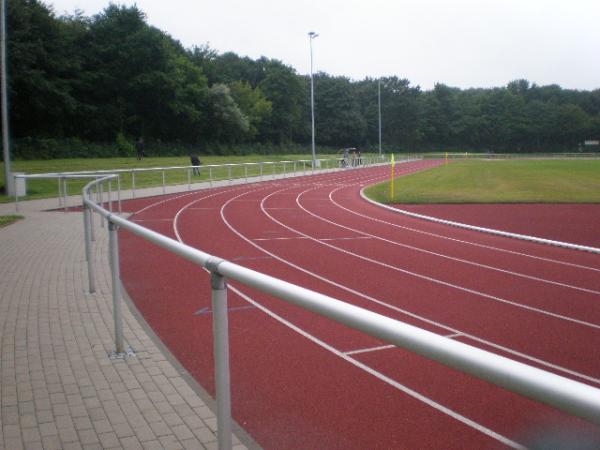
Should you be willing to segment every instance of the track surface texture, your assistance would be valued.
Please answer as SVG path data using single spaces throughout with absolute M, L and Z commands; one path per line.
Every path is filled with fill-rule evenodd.
M 600 388 L 600 259 L 598 255 L 498 237 L 409 218 L 365 202 L 358 193 L 363 186 L 386 179 L 390 167 L 344 171 L 128 202 L 124 206 L 133 214 L 131 220 L 217 256 L 457 340 Z M 571 448 L 584 443 L 599 448 L 600 430 L 593 425 L 359 333 L 232 281 L 229 292 L 233 416 L 262 447 L 270 449 L 434 449 Z M 128 292 L 155 331 L 184 366 L 210 393 L 214 394 L 211 307 L 208 273 L 201 269 L 124 231 L 120 235 L 123 282 Z M 396 165 L 398 175 L 425 169 L 441 162 L 421 161 Z

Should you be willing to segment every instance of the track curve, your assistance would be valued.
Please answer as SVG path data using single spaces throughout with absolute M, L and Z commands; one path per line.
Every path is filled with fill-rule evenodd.
M 131 220 L 220 257 L 461 341 L 599 387 L 600 374 L 600 260 L 599 256 L 457 229 L 402 216 L 363 202 L 359 194 L 361 187 L 388 177 L 388 167 L 336 172 L 130 202 L 123 205 L 134 213 Z M 353 331 L 232 282 L 230 300 L 233 417 L 265 448 L 519 448 L 530 443 L 535 433 L 556 426 L 600 441 L 600 430 L 591 425 Z M 209 281 L 206 272 L 126 232 L 121 233 L 122 283 L 148 322 L 183 365 L 209 392 L 214 393 Z M 398 165 L 402 174 L 437 165 L 440 161 L 421 161 Z

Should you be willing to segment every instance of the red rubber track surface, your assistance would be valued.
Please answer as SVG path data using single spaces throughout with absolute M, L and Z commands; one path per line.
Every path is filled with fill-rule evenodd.
M 360 187 L 388 178 L 389 167 L 345 171 L 133 201 L 123 204 L 136 222 L 220 257 L 469 344 L 599 387 L 600 375 L 600 256 L 478 233 L 410 218 L 369 204 L 360 198 Z M 377 348 L 386 344 L 249 288 L 232 283 L 245 297 L 229 292 L 233 416 L 263 448 L 334 449 L 400 448 L 415 449 L 501 448 L 528 445 L 551 429 L 567 436 L 600 441 L 600 429 L 588 423 L 397 348 Z M 186 369 L 214 395 L 209 277 L 204 270 L 126 232 L 120 232 L 122 276 L 125 287 L 148 322 Z M 397 165 L 398 175 L 419 170 L 441 162 L 423 161 Z

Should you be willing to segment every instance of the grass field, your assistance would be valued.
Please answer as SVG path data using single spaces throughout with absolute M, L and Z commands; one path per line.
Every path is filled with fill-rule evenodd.
M 600 203 L 600 160 L 473 160 L 452 163 L 412 175 L 400 177 L 395 180 L 395 195 L 391 201 L 389 182 L 376 185 L 367 189 L 366 194 L 371 198 L 384 203 L 567 203 Z
M 19 220 L 23 219 L 23 216 L 15 215 L 7 215 L 3 216 L 0 216 L 0 228 L 11 224 Z
M 148 157 L 139 161 L 135 158 L 71 159 L 16 161 L 12 162 L 12 171 L 29 174 L 59 172 L 89 171 L 123 169 L 136 169 L 158 167 L 190 166 L 190 161 L 188 156 L 180 157 Z M 247 163 L 252 162 L 312 160 L 312 155 L 280 155 L 216 156 L 200 156 L 203 166 L 214 164 Z M 27 199 L 54 197 L 58 195 L 58 181 L 49 179 L 43 180 L 27 180 Z M 141 172 L 135 174 L 135 184 L 136 188 L 162 185 L 162 172 Z M 164 172 L 166 185 L 184 184 L 188 182 L 187 170 L 182 169 Z M 67 188 L 70 194 L 80 193 L 82 188 L 89 180 L 69 180 Z M 212 179 L 223 179 L 229 176 L 228 168 L 212 169 Z M 201 175 L 192 178 L 192 182 L 205 181 L 209 179 L 209 171 L 201 166 Z M 280 174 L 283 169 L 282 165 L 264 167 L 264 175 L 270 175 L 275 170 Z M 122 176 L 122 186 L 125 190 L 131 187 L 131 177 L 129 173 Z M 246 176 L 243 168 L 232 168 L 232 177 L 238 177 Z M 259 176 L 259 166 L 253 166 L 248 169 L 248 176 Z M 0 162 L 0 186 L 4 185 L 4 165 Z M 0 195 L 0 202 L 12 202 L 15 198 Z M 324 159 L 336 156 L 319 154 L 318 158 Z M 288 163 L 286 170 L 291 171 L 292 167 Z M 301 170 L 299 165 L 296 170 Z

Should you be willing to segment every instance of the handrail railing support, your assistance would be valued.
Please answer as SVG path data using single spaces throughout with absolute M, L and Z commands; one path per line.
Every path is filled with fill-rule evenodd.
M 125 354 L 123 340 L 123 328 L 121 308 L 121 285 L 118 246 L 118 226 L 113 223 L 109 217 L 108 221 L 109 235 L 109 253 L 112 282 L 113 310 L 115 333 L 115 352 L 117 356 Z
M 95 272 L 94 261 L 92 253 L 92 235 L 93 231 L 92 226 L 92 212 L 89 207 L 84 202 L 83 209 L 84 229 L 85 245 L 85 249 L 88 273 L 89 293 L 95 293 Z
M 213 265 L 210 260 L 207 265 L 211 271 L 213 322 L 215 376 L 217 411 L 217 433 L 219 450 L 232 450 L 231 402 L 229 356 L 229 344 L 227 302 L 227 285 L 225 277 L 217 273 L 218 265 L 222 260 L 216 258 Z

